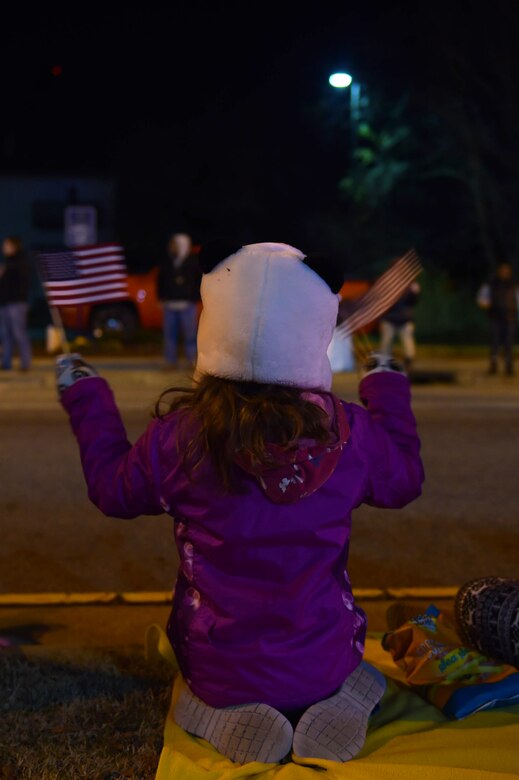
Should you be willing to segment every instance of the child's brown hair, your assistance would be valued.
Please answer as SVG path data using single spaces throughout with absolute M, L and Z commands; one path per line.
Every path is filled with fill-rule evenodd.
M 183 457 L 184 466 L 190 478 L 206 456 L 210 458 L 217 474 L 226 490 L 232 492 L 237 491 L 237 481 L 235 475 L 235 457 L 238 452 L 245 451 L 259 464 L 275 465 L 275 461 L 268 451 L 267 444 L 276 444 L 287 450 L 296 446 L 299 439 L 304 438 L 326 443 L 330 436 L 327 415 L 321 407 L 303 398 L 301 389 L 282 385 L 241 382 L 208 375 L 203 375 L 192 388 L 171 388 L 162 393 L 156 404 L 155 411 L 158 418 L 176 410 L 184 410 L 195 417 L 199 425 L 184 450 Z M 180 393 L 169 402 L 166 412 L 161 409 L 165 398 L 172 392 Z

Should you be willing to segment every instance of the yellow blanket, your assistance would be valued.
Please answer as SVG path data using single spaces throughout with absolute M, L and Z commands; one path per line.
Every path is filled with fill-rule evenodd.
M 380 646 L 380 638 L 373 636 L 367 640 L 365 658 L 380 669 L 388 678 L 388 687 L 378 712 L 371 720 L 365 746 L 355 759 L 345 764 L 316 759 L 272 765 L 255 762 L 244 765 L 235 764 L 221 755 L 206 741 L 189 735 L 175 724 L 170 707 L 165 726 L 163 748 L 155 780 L 239 780 L 252 777 L 256 780 L 315 780 L 318 774 L 326 773 L 328 780 L 474 780 L 506 780 L 519 777 L 519 706 L 479 713 L 460 721 L 449 721 L 434 707 L 428 704 L 404 684 L 402 674 L 393 663 L 391 657 Z M 165 635 L 156 625 L 148 631 L 147 645 L 149 654 L 158 653 L 175 664 L 175 659 Z M 172 703 L 176 701 L 184 682 L 178 674 L 173 689 Z

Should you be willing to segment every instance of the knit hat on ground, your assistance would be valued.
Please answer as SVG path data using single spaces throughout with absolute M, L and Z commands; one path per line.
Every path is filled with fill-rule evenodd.
M 201 285 L 202 311 L 198 333 L 198 354 L 196 375 L 207 374 L 235 380 L 279 384 L 311 389 L 330 390 L 332 382 L 332 374 L 327 352 L 337 320 L 338 304 L 337 294 L 342 283 L 342 274 L 325 259 L 308 257 L 301 251 L 286 243 L 253 243 L 234 250 L 228 245 L 215 244 L 202 251 L 200 260 L 204 273 Z
M 454 604 L 456 620 L 462 639 L 469 647 L 473 647 L 489 657 L 519 668 L 519 579 L 489 576 L 474 579 L 464 584 L 457 593 Z

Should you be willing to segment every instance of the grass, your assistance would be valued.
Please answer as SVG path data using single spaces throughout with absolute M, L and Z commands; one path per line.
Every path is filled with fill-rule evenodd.
M 140 654 L 128 655 L 114 650 L 78 651 L 54 650 L 51 656 L 35 652 L 28 656 L 20 652 L 0 651 L 0 780 L 152 780 L 155 776 L 162 745 L 163 728 L 171 694 L 172 672 L 170 665 L 160 661 L 147 662 Z

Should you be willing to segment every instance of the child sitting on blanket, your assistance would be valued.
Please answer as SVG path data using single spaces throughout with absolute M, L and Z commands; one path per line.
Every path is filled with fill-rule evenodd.
M 109 385 L 79 358 L 58 360 L 58 380 L 62 401 L 78 441 L 90 498 L 106 515 L 127 518 L 168 512 L 174 519 L 180 564 L 167 631 L 187 685 L 174 710 L 175 721 L 188 732 L 204 738 L 235 762 L 278 762 L 292 750 L 296 756 L 348 761 L 363 747 L 369 716 L 384 693 L 384 676 L 362 661 L 367 618 L 354 601 L 347 568 L 352 510 L 364 503 L 379 507 L 402 507 L 420 494 L 423 474 L 408 378 L 392 363 L 374 358 L 359 386 L 362 406 L 342 401 L 331 392 L 331 373 L 327 352 L 337 318 L 338 292 L 344 280 L 334 267 L 285 244 L 263 243 L 234 247 L 217 243 L 201 252 L 203 310 L 198 333 L 198 356 L 194 386 L 172 396 L 167 413 L 158 414 L 135 445 L 130 445 Z

